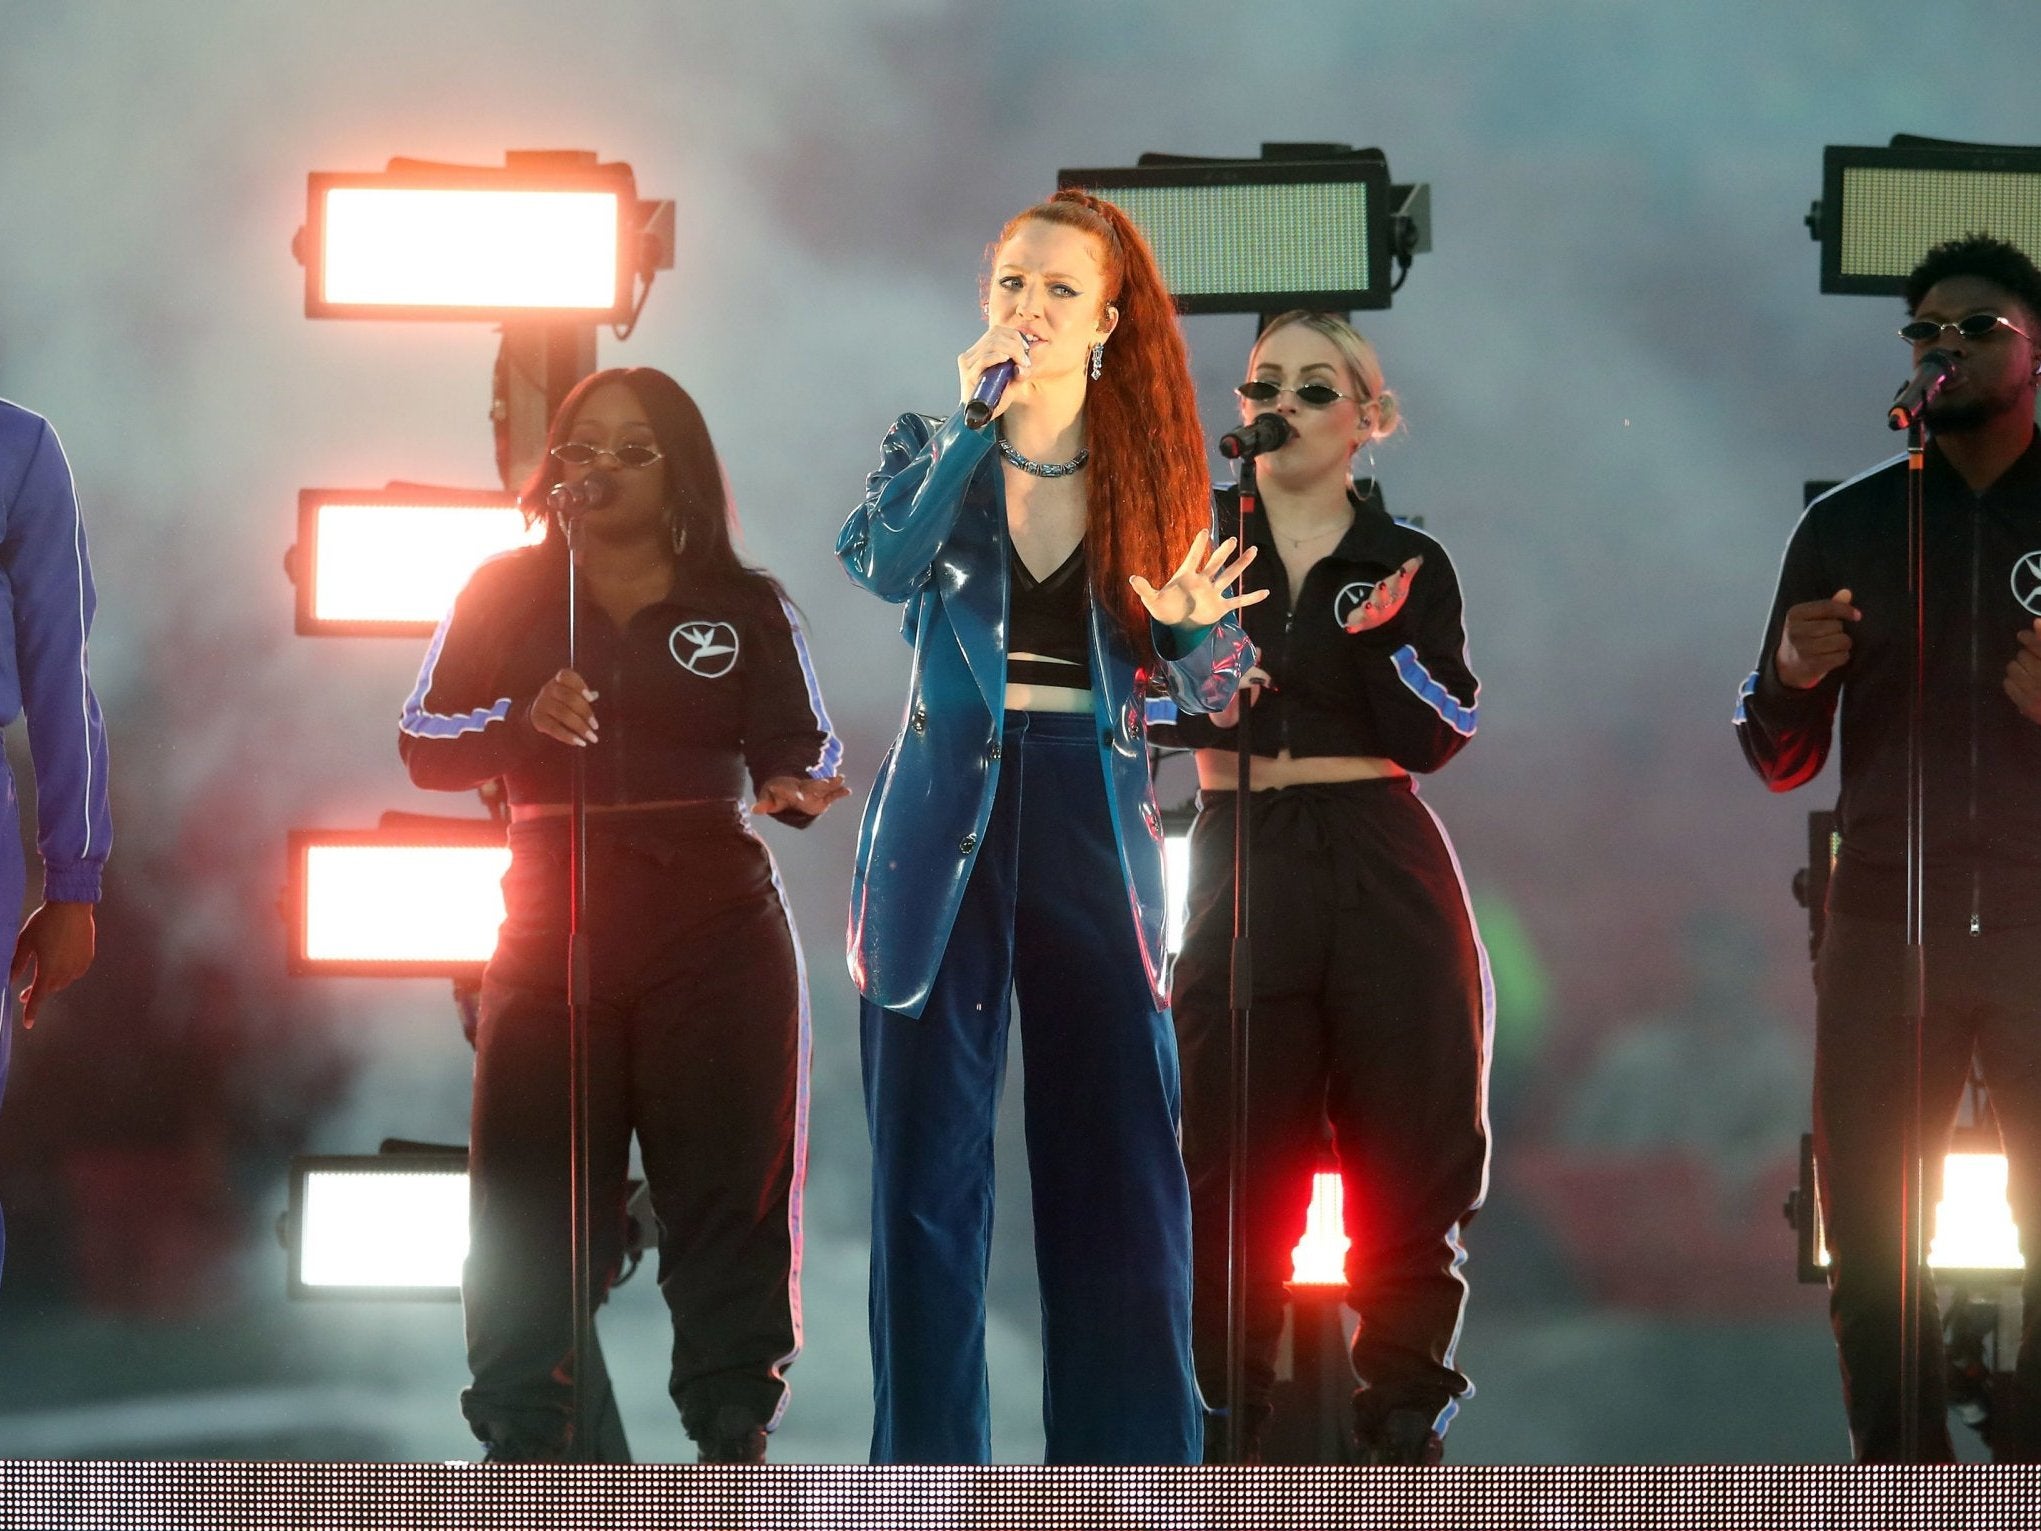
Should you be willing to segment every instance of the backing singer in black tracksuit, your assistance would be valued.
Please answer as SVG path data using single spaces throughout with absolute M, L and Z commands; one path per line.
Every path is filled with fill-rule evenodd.
M 659 1228 L 659 1282 L 674 1319 L 671 1392 L 704 1460 L 758 1461 L 787 1401 L 784 1371 L 800 1348 L 799 1261 L 811 1033 L 799 952 L 771 856 L 746 822 L 747 773 L 760 811 L 801 827 L 843 794 L 834 739 L 792 610 L 773 579 L 735 559 L 715 453 L 694 402 L 663 372 L 596 373 L 563 403 L 551 441 L 558 472 L 571 484 L 608 459 L 619 490 L 581 521 L 576 672 L 566 671 L 568 551 L 556 525 L 541 546 L 505 554 L 477 570 L 433 640 L 401 721 L 400 748 L 418 785 L 456 790 L 501 777 L 512 809 L 505 920 L 481 990 L 470 1158 L 472 1241 L 463 1283 L 472 1384 L 462 1401 L 493 1460 L 554 1459 L 571 1450 L 566 971 L 569 797 L 573 754 L 587 751 L 590 1104 L 598 1290 L 616 1274 L 630 1140 L 636 1135 Z
M 1475 732 L 1477 683 L 1466 661 L 1459 584 L 1446 550 L 1428 534 L 1391 519 L 1374 484 L 1347 476 L 1352 451 L 1395 427 L 1395 407 L 1372 351 L 1340 318 L 1299 312 L 1274 319 L 1253 352 L 1244 413 L 1282 413 L 1297 434 L 1261 461 L 1262 512 L 1246 518 L 1240 534 L 1260 554 L 1244 581 L 1271 594 L 1241 614 L 1268 680 L 1248 715 L 1253 753 L 1250 898 L 1254 958 L 1245 1186 L 1247 1342 L 1242 1420 L 1250 1458 L 1267 1414 L 1291 1248 L 1302 1231 L 1324 1123 L 1331 1122 L 1346 1197 L 1348 1298 L 1357 1313 L 1355 1425 L 1363 1462 L 1415 1464 L 1438 1461 L 1446 1425 L 1471 1387 L 1455 1356 L 1466 1293 L 1460 1232 L 1485 1194 L 1488 1154 L 1485 1087 L 1493 992 L 1451 845 L 1410 778 L 1449 761 Z M 1184 716 L 1174 738 L 1199 750 L 1200 810 L 1192 835 L 1191 900 L 1172 996 L 1184 1069 L 1184 1144 L 1193 1197 L 1196 1361 L 1207 1402 L 1225 1408 L 1230 955 L 1238 708 L 1218 719 Z M 1216 511 L 1222 537 L 1241 523 L 1236 496 L 1222 489 Z
M 2041 442 L 2033 429 L 2041 278 L 2012 247 L 1976 237 L 1936 248 L 1908 284 L 1916 358 L 1937 344 L 1955 356 L 1956 373 L 1926 417 L 1934 436 L 1925 453 L 1924 950 L 1923 1129 L 1933 1207 L 1943 1145 L 1973 1053 L 1980 1059 L 2011 1166 L 2010 1197 L 2028 1255 L 2014 1417 L 1997 1441 L 2000 1456 L 2041 1460 L 2041 1108 Z M 1735 711 L 1739 740 L 1751 765 L 1776 792 L 1793 789 L 1821 772 L 1841 708 L 1840 840 L 1817 967 L 1815 1122 L 1824 1225 L 1831 1254 L 1831 1307 L 1856 1458 L 1887 1463 L 1901 1458 L 1899 1190 L 1910 1042 L 1904 961 L 1907 700 L 1913 677 L 1913 602 L 1907 579 L 1905 458 L 1898 457 L 1832 491 L 1809 506 L 1789 542 L 1760 657 Z M 1918 1438 L 1926 1461 L 1953 1461 L 1944 1403 L 1941 1327 L 1925 1283 Z

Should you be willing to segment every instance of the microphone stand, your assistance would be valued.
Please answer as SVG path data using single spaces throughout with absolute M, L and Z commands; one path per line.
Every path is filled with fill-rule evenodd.
M 1226 1374 L 1227 1400 L 1226 1461 L 1242 1464 L 1247 1443 L 1244 1415 L 1246 1320 L 1246 1238 L 1241 1205 L 1245 1175 L 1249 1088 L 1248 1040 L 1252 989 L 1252 970 L 1249 911 L 1252 692 L 1241 695 L 1236 735 L 1237 771 L 1233 857 L 1233 937 L 1230 955 L 1229 1059 L 1229 1145 L 1227 1199 L 1227 1287 Z M 1237 494 L 1240 544 L 1249 542 L 1249 518 L 1258 512 L 1255 457 L 1240 457 Z
M 570 1461 L 585 1462 L 599 1460 L 595 1411 L 596 1392 L 584 1362 L 595 1354 L 593 1327 L 593 1219 L 588 1012 L 591 1001 L 590 957 L 585 922 L 587 895 L 587 811 L 586 750 L 572 751 L 569 825 L 567 993 L 569 1070 L 569 1150 L 572 1335 L 569 1356 L 571 1383 Z M 578 674 L 578 512 L 564 511 L 559 515 L 568 554 L 567 589 L 567 668 Z
M 1922 1077 L 1926 1003 L 1924 877 L 1925 514 L 1923 405 L 1908 421 L 1907 470 L 1907 572 L 1913 606 L 1911 645 L 1912 673 L 1908 694 L 1906 744 L 1906 911 L 1903 979 L 1909 1047 L 1902 1138 L 1900 1201 L 1900 1357 L 1901 1461 L 1910 1465 L 1921 1462 L 1920 1432 L 1922 1301 L 1927 1291 Z

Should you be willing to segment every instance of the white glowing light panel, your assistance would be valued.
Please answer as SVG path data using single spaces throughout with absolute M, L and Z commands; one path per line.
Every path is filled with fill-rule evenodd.
M 1173 955 L 1181 952 L 1186 924 L 1191 870 L 1189 835 L 1185 834 L 1170 834 L 1165 840 L 1165 896 L 1166 910 L 1165 939 L 1166 949 Z
M 371 1171 L 311 1170 L 306 1173 L 300 1224 L 299 1279 L 305 1287 L 363 1287 L 418 1288 L 458 1287 L 468 1244 L 468 1176 L 461 1171 Z
M 315 511 L 311 613 L 317 622 L 437 625 L 477 565 L 496 554 L 538 542 L 544 535 L 544 522 L 528 528 L 510 495 L 497 505 L 402 504 L 379 498 L 375 504 L 322 499 Z
M 551 309 L 612 310 L 618 303 L 620 196 L 612 191 L 334 187 L 324 190 L 321 298 L 328 304 L 413 309 Z
M 1935 1210 L 1927 1264 L 1933 1269 L 1963 1271 L 2024 1270 L 2018 1231 L 2006 1197 L 2007 1161 L 2003 1154 L 1952 1152 L 1944 1157 L 1943 1195 Z M 1831 1262 L 1823 1227 L 1817 1222 L 1815 1232 L 1814 1264 L 1825 1269 Z
M 1934 1268 L 1968 1270 L 2023 1270 L 2018 1231 L 2007 1200 L 2008 1162 L 2003 1154 L 1951 1153 L 1945 1157 L 1942 1197 L 1936 1208 L 1929 1263 Z
M 505 910 L 499 883 L 509 866 L 509 849 L 501 845 L 410 846 L 381 844 L 312 845 L 304 850 L 303 957 L 312 963 L 485 963 L 493 951 Z
M 1344 1230 L 1343 1187 L 1339 1174 L 1333 1170 L 1314 1173 L 1312 1196 L 1307 1214 L 1305 1233 L 1293 1250 L 1291 1285 L 1342 1286 L 1346 1285 L 1345 1264 L 1350 1241 Z
M 1149 240 L 1170 292 L 1180 300 L 1246 292 L 1281 294 L 1366 291 L 1376 279 L 1370 268 L 1371 244 L 1367 236 L 1370 187 L 1360 180 L 1326 183 L 1100 187 L 1097 194 L 1119 206 Z
M 1878 166 L 1855 166 L 1843 168 L 1838 269 L 1844 277 L 1884 277 L 1902 281 L 1934 244 L 1985 230 L 2033 255 L 2041 249 L 2041 176 L 2030 170 L 2018 172 L 1939 170 Z

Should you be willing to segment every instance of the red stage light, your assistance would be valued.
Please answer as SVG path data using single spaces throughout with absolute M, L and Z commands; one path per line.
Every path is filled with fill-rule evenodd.
M 1304 1234 L 1292 1252 L 1291 1286 L 1346 1286 L 1345 1264 L 1350 1242 L 1344 1229 L 1343 1183 L 1337 1170 L 1315 1172 Z
M 499 883 L 510 861 L 501 827 L 488 821 L 441 821 L 372 831 L 292 830 L 289 839 L 290 868 L 286 899 L 292 927 L 289 966 L 293 973 L 395 976 L 470 975 L 491 956 L 504 909 Z
M 316 318 L 557 319 L 591 323 L 628 321 L 633 311 L 649 209 L 638 202 L 629 166 L 561 163 L 492 168 L 395 162 L 384 173 L 313 173 L 308 178 L 308 208 L 298 250 L 307 272 L 306 314 Z
M 297 586 L 296 631 L 303 636 L 430 636 L 475 568 L 494 554 L 537 542 L 544 534 L 543 523 L 527 528 L 514 495 L 504 491 L 464 491 L 393 485 L 381 490 L 304 489 L 299 493 L 298 539 L 286 563 Z

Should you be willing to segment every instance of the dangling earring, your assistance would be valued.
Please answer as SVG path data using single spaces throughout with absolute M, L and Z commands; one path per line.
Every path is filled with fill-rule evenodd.
M 669 530 L 673 553 L 677 557 L 684 552 L 688 538 L 687 529 L 676 507 L 669 514 Z
M 1104 342 L 1100 341 L 1091 348 L 1089 370 L 1090 379 L 1096 380 L 1101 376 L 1104 347 Z

